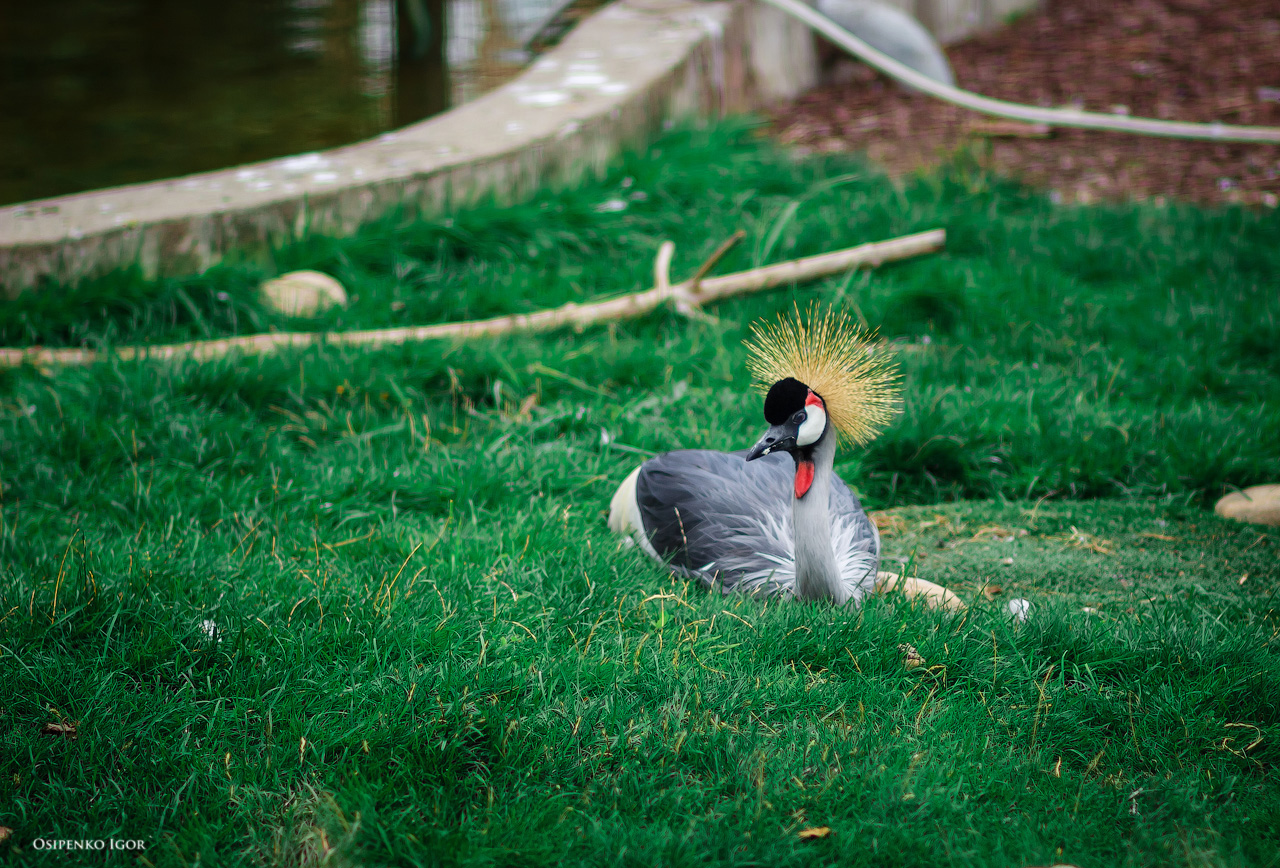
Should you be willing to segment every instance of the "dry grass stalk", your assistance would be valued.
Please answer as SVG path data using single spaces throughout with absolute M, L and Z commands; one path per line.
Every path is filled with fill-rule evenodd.
M 476 321 L 333 333 L 313 332 L 275 333 L 151 346 L 124 346 L 109 351 L 75 348 L 0 348 L 0 366 L 91 364 L 113 356 L 122 360 L 217 359 L 236 352 L 266 353 L 325 344 L 343 346 L 388 346 L 442 339 L 464 340 L 521 332 L 543 332 L 565 327 L 581 329 L 594 324 L 643 316 L 670 300 L 683 312 L 694 311 L 701 305 L 733 296 L 811 280 L 859 266 L 874 267 L 884 262 L 914 257 L 939 250 L 945 242 L 945 230 L 936 229 L 712 278 L 696 278 L 676 284 L 667 283 L 662 256 L 668 250 L 665 243 L 655 270 L 660 275 L 656 288 L 590 304 L 571 303 L 530 314 L 517 314 Z

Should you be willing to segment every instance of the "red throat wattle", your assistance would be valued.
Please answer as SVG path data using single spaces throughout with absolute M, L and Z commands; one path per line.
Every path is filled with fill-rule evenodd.
M 809 490 L 814 478 L 815 468 L 814 462 L 802 459 L 798 462 L 795 479 L 795 496 L 799 498 L 803 497 Z
M 814 479 L 815 467 L 812 461 L 802 459 L 798 462 L 794 484 L 795 497 L 801 498 L 808 492 Z M 805 402 L 806 407 L 820 407 L 825 413 L 825 406 L 822 401 L 814 392 L 810 391 Z

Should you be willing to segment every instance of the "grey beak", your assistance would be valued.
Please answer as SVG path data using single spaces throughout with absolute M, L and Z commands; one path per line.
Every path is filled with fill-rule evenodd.
M 776 425 L 771 427 L 749 451 L 745 460 L 751 461 L 775 451 L 789 451 L 796 446 L 794 426 L 786 425 Z

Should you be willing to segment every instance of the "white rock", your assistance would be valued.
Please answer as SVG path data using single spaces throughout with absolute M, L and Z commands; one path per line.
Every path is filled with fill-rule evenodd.
M 336 306 L 347 306 L 347 295 L 342 285 L 331 276 L 320 272 L 310 270 L 291 272 L 265 282 L 260 288 L 261 301 L 267 306 L 280 313 L 294 317 L 310 317 Z
M 818 0 L 817 8 L 819 12 L 873 47 L 926 76 L 947 85 L 954 85 L 955 78 L 945 54 L 928 30 L 909 14 L 885 3 L 872 0 Z
M 1010 615 L 1020 622 L 1024 622 L 1027 620 L 1031 606 L 1030 601 L 1020 598 L 1008 601 L 1007 608 Z
M 1255 486 L 1229 494 L 1218 501 L 1214 511 L 1221 516 L 1251 523 L 1273 526 L 1280 526 L 1280 484 L 1267 484 Z

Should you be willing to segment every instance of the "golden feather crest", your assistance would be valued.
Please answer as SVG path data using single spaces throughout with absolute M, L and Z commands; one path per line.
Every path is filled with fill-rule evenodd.
M 753 338 L 747 343 L 749 367 L 758 389 L 765 392 L 778 381 L 791 376 L 805 384 L 823 400 L 828 417 L 840 437 L 853 445 L 862 445 L 874 438 L 889 423 L 896 411 L 900 384 L 896 363 L 876 346 L 874 333 L 861 328 L 842 312 L 829 309 L 824 313 L 812 304 L 803 317 L 797 308 L 792 317 L 780 317 L 777 322 L 752 324 Z

